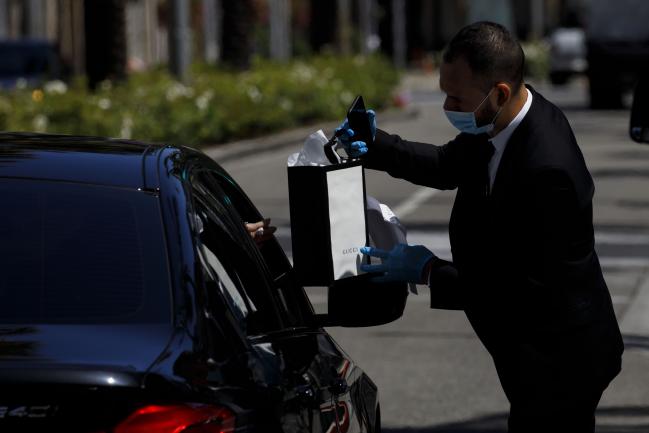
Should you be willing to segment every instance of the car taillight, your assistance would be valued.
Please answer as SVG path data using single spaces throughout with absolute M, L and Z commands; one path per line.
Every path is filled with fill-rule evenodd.
M 143 407 L 137 410 L 115 428 L 113 433 L 228 433 L 234 431 L 235 423 L 235 415 L 228 409 L 216 406 L 197 404 L 176 404 L 174 405 L 151 405 Z

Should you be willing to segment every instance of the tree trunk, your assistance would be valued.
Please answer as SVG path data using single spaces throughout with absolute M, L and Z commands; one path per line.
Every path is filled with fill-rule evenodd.
M 392 0 L 392 21 L 393 43 L 393 61 L 396 67 L 403 69 L 406 65 L 407 59 L 407 46 L 406 23 L 406 5 L 405 0 Z
M 225 63 L 237 69 L 244 69 L 249 68 L 251 52 L 251 37 L 253 28 L 255 21 L 254 17 L 255 13 L 253 2 L 252 0 L 227 0 L 221 2 L 223 9 L 223 13 L 222 58 Z
M 86 46 L 86 70 L 89 87 L 94 90 L 99 83 L 104 80 L 123 80 L 126 75 L 126 33 L 125 10 L 125 0 L 85 0 L 84 7 Z
M 222 13 L 221 0 L 204 0 L 203 5 L 203 26 L 204 48 L 204 54 L 205 60 L 209 63 L 216 63 L 221 57 L 221 45 Z
M 313 50 L 317 52 L 324 48 L 334 47 L 336 39 L 335 28 L 336 30 L 336 9 L 328 1 L 316 0 L 311 0 L 310 5 L 310 18 L 311 22 L 309 27 L 310 31 L 310 42 Z
M 283 61 L 288 60 L 291 56 L 292 49 L 291 38 L 291 21 L 290 0 L 269 0 L 270 16 L 270 54 L 272 59 Z
M 169 63 L 170 71 L 179 81 L 186 82 L 188 79 L 189 69 L 191 61 L 191 32 L 189 20 L 190 19 L 189 0 L 171 0 L 168 26 L 169 48 Z
M 338 47 L 341 54 L 348 55 L 352 53 L 352 43 L 351 39 L 352 35 L 351 8 L 351 0 L 337 0 L 337 13 L 338 35 Z

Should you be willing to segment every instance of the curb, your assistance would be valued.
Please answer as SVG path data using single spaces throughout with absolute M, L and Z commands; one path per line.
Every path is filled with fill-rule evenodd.
M 623 335 L 645 336 L 649 336 L 649 271 L 645 271 L 638 289 L 632 301 L 623 316 L 620 324 L 620 328 Z
M 317 130 L 322 129 L 326 132 L 332 131 L 338 126 L 339 122 L 322 122 L 312 124 L 308 126 L 293 129 L 270 135 L 249 139 L 231 142 L 218 145 L 210 145 L 201 147 L 200 150 L 219 163 L 222 163 L 246 157 L 252 155 L 258 155 L 262 153 L 274 151 L 286 147 L 292 147 L 302 144 L 306 137 Z M 387 122 L 411 119 L 416 118 L 419 114 L 419 110 L 415 107 L 410 107 L 403 109 L 389 109 L 378 114 L 383 122 Z

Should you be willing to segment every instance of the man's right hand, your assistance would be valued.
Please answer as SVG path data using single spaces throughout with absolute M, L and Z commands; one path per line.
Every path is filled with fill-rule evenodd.
M 375 272 L 384 274 L 371 279 L 377 282 L 409 282 L 419 284 L 426 283 L 429 277 L 432 261 L 438 258 L 432 252 L 422 245 L 417 245 L 397 244 L 389 251 L 382 250 L 377 248 L 364 246 L 359 251 L 366 256 L 381 258 L 382 264 L 361 264 L 360 269 L 365 272 Z
M 347 117 L 335 131 L 335 134 L 349 156 L 353 158 L 358 158 L 368 152 L 367 144 L 363 141 L 353 141 L 354 131 L 351 129 Z M 369 117 L 372 136 L 375 137 L 376 133 L 376 115 L 374 110 L 366 110 Z

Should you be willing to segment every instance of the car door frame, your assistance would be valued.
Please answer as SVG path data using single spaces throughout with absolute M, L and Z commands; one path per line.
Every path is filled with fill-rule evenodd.
M 277 247 L 276 252 L 281 255 L 278 259 L 285 262 L 287 277 L 294 286 L 294 290 L 288 290 L 285 296 L 304 296 L 297 303 L 304 302 L 308 307 L 308 311 L 302 313 L 302 324 L 288 324 L 285 315 L 280 314 L 284 326 L 279 330 L 247 337 L 250 344 L 256 348 L 262 347 L 267 353 L 270 348 L 275 347 L 284 354 L 304 351 L 305 343 L 312 347 L 313 365 L 302 365 L 303 370 L 297 375 L 306 380 L 302 383 L 293 382 L 284 389 L 286 397 L 309 409 L 319 422 L 312 426 L 313 431 L 329 431 L 354 432 L 375 431 L 378 408 L 378 391 L 374 384 L 361 369 L 356 366 L 353 362 L 318 323 L 316 315 L 303 287 L 299 286 L 293 276 L 293 269 L 276 239 L 271 239 L 272 245 Z M 261 221 L 261 215 L 246 195 L 224 170 L 207 157 L 197 153 L 197 162 L 191 170 L 205 170 L 219 176 L 227 176 L 227 181 L 232 183 L 250 208 L 254 210 L 253 215 Z M 262 257 L 259 265 L 266 275 L 272 298 L 276 308 L 280 311 L 282 302 L 274 291 L 276 282 Z M 244 244 L 249 248 L 255 248 L 253 243 L 249 238 Z M 193 173 L 188 173 L 185 178 L 191 181 Z M 283 306 L 287 307 L 289 303 L 284 301 Z M 292 373 L 284 370 L 283 375 Z

